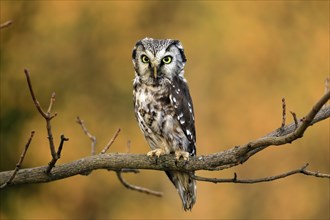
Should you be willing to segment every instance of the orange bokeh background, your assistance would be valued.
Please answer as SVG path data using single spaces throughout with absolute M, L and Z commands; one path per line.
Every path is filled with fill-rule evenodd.
M 54 90 L 57 96 L 54 109 L 59 114 L 52 122 L 56 145 L 62 133 L 71 140 L 65 144 L 59 164 L 71 161 L 90 155 L 90 141 L 75 121 L 76 116 L 80 116 L 85 122 L 90 132 L 97 137 L 97 151 L 101 150 L 119 127 L 122 131 L 109 152 L 127 152 L 127 142 L 131 141 L 131 153 L 146 153 L 149 149 L 135 121 L 132 102 L 132 82 L 134 75 L 131 59 L 131 52 L 136 40 L 146 37 L 179 39 L 182 43 L 188 60 L 185 71 L 194 103 L 197 135 L 197 151 L 198 155 L 218 152 L 260 137 L 279 127 L 281 123 L 281 99 L 285 96 L 288 110 L 293 111 L 301 118 L 324 93 L 324 81 L 329 75 L 329 1 L 120 1 L 1 1 L 1 23 L 12 19 L 14 24 L 1 30 L 1 57 L 0 61 L 1 97 L 1 124 L 0 171 L 13 169 L 32 129 L 36 133 L 23 164 L 23 168 L 46 165 L 50 158 L 44 119 L 37 112 L 30 97 L 23 70 L 28 67 L 37 97 L 44 108 L 48 106 L 50 95 Z M 248 185 L 198 183 L 197 203 L 191 212 L 183 212 L 179 196 L 163 172 L 142 170 L 140 174 L 124 174 L 125 178 L 131 183 L 163 192 L 164 196 L 159 198 L 126 189 L 120 184 L 114 172 L 99 170 L 87 176 L 77 176 L 51 183 L 11 187 L 1 190 L 0 219 L 85 219 L 130 218 L 153 219 L 169 218 L 206 219 L 329 219 L 329 180 L 300 175 L 293 176 L 273 182 Z M 257 154 L 242 165 L 219 172 L 198 171 L 197 175 L 228 178 L 236 172 L 239 178 L 258 178 L 277 174 L 300 167 L 306 163 L 310 163 L 309 169 L 329 173 L 329 119 L 312 126 L 302 138 L 289 145 L 269 148 Z M 293 119 L 287 114 L 288 123 Z

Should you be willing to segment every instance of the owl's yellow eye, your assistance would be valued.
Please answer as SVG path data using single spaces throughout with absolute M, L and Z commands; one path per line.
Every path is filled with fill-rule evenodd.
M 172 57 L 170 56 L 165 56 L 162 60 L 163 63 L 168 64 L 172 62 Z
M 142 55 L 141 57 L 141 61 L 144 63 L 149 63 L 149 59 L 146 55 Z

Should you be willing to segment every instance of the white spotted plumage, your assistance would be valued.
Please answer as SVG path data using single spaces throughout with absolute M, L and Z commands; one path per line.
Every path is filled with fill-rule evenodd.
M 178 160 L 182 157 L 186 160 L 196 155 L 196 139 L 193 106 L 189 91 L 184 75 L 184 67 L 186 60 L 183 49 L 179 41 L 170 39 L 160 40 L 150 38 L 146 38 L 137 42 L 133 50 L 132 58 L 135 71 L 135 77 L 133 85 L 133 96 L 135 113 L 139 126 L 147 141 L 152 151 L 147 154 L 150 156 L 158 156 L 173 153 Z M 196 200 L 196 183 L 191 174 L 173 171 L 166 171 L 166 173 L 178 191 L 185 211 L 191 210 Z

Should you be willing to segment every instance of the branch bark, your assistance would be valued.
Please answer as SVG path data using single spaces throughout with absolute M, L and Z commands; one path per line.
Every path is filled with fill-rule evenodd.
M 300 168 L 283 173 L 278 175 L 272 176 L 256 179 L 238 179 L 236 173 L 234 173 L 234 177 L 232 178 L 227 179 L 219 178 L 209 178 L 197 176 L 193 176 L 194 179 L 200 181 L 216 183 L 232 183 L 249 184 L 272 181 L 284 178 L 292 175 L 299 174 L 309 175 L 312 176 L 324 178 L 330 178 L 330 175 L 312 171 L 310 171 L 306 169 L 309 164 L 306 164 Z
M 92 172 L 93 170 L 102 169 L 117 171 L 124 169 L 139 169 L 162 170 L 178 170 L 183 172 L 197 170 L 220 170 L 232 167 L 245 162 L 253 155 L 273 145 L 281 145 L 292 142 L 297 139 L 302 137 L 306 129 L 310 126 L 318 122 L 326 119 L 330 117 L 330 106 L 324 106 L 330 98 L 330 92 L 328 91 L 313 107 L 309 113 L 304 118 L 298 122 L 298 126 L 294 122 L 272 132 L 261 138 L 240 146 L 236 146 L 221 152 L 206 155 L 202 155 L 192 158 L 188 161 L 177 161 L 173 155 L 164 155 L 157 159 L 149 157 L 145 154 L 114 153 L 106 154 L 100 154 L 87 157 L 68 163 L 55 166 L 49 175 L 44 172 L 47 167 L 45 166 L 19 170 L 10 185 L 14 185 L 49 182 L 70 177 L 76 175 Z M 4 184 L 11 176 L 13 171 L 4 171 L 0 173 L 0 185 Z M 316 172 L 308 171 L 311 175 Z
M 145 188 L 138 186 L 137 186 L 130 184 L 124 180 L 122 176 L 122 172 L 120 171 L 116 171 L 117 176 L 119 180 L 126 188 L 140 192 L 152 195 L 159 197 L 160 197 L 164 194 L 163 193 L 155 191 Z
M 13 21 L 9 20 L 1 24 L 0 25 L 0 29 L 5 28 L 11 25 L 13 23 L 11 22 Z
M 55 101 L 55 97 L 56 95 L 54 91 L 52 94 L 50 99 L 50 103 L 47 112 L 44 111 L 40 105 L 40 104 L 35 95 L 32 85 L 29 71 L 26 69 L 24 69 L 24 74 L 25 72 L 27 82 L 32 99 L 38 111 L 45 120 L 46 122 L 46 126 L 47 130 L 50 149 L 52 159 L 49 163 L 47 170 L 46 168 L 46 173 L 49 174 L 52 169 L 55 165 L 60 156 L 59 157 L 58 152 L 60 155 L 61 151 L 60 149 L 57 153 L 55 147 L 53 135 L 52 133 L 51 122 L 52 119 L 57 116 L 57 115 L 56 111 L 53 115 L 51 113 L 52 107 Z M 64 139 L 66 138 L 62 139 L 60 148 L 62 149 L 63 146 L 63 142 L 67 139 Z

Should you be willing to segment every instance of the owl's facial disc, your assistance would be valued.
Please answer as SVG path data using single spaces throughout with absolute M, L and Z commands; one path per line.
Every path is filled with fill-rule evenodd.
M 149 68 L 150 72 L 152 76 L 152 77 L 156 79 L 158 76 L 158 72 L 160 65 L 157 57 L 153 56 L 153 54 L 151 52 L 147 51 L 146 54 L 142 54 L 140 58 L 140 59 L 143 64 L 144 65 L 149 66 L 146 68 Z M 163 61 L 160 63 L 164 63 Z M 166 61 L 168 61 L 167 58 Z
M 133 52 L 133 59 L 135 59 L 135 63 L 133 60 L 134 65 L 136 62 L 136 69 L 140 77 L 145 81 L 155 82 L 164 78 L 172 78 L 172 74 L 174 74 L 173 70 L 177 67 L 175 63 L 178 57 L 173 55 L 178 53 L 176 46 L 172 45 L 168 47 L 164 47 L 163 49 L 151 48 L 145 49 L 145 46 L 139 45 Z

